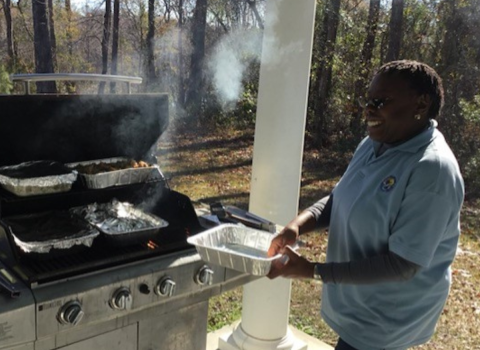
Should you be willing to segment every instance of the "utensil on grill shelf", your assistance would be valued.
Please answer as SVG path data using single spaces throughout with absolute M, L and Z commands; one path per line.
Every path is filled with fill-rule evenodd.
M 243 224 L 246 226 L 266 231 L 273 233 L 276 232 L 276 227 L 275 223 L 269 221 L 256 215 L 244 210 L 234 206 L 224 206 L 219 202 L 210 204 L 210 209 L 212 214 L 217 216 L 221 221 L 231 222 L 235 223 L 238 222 Z

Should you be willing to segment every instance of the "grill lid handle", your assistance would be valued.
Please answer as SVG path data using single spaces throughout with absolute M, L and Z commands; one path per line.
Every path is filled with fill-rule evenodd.
M 17 298 L 19 297 L 21 293 L 17 288 L 15 285 L 17 281 L 15 277 L 10 272 L 0 260 L 0 285 L 4 290 L 8 292 L 11 298 Z
M 39 73 L 35 74 L 14 74 L 10 76 L 11 82 L 23 82 L 25 95 L 31 95 L 30 82 L 53 81 L 85 81 L 108 82 L 125 82 L 127 85 L 127 93 L 131 94 L 131 84 L 141 84 L 143 79 L 139 77 L 115 75 L 97 74 L 75 73 Z

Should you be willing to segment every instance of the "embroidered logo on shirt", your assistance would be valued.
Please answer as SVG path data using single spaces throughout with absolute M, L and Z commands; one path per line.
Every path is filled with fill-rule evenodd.
M 380 187 L 382 191 L 387 192 L 389 192 L 395 186 L 396 182 L 396 178 L 393 176 L 389 176 L 383 180 Z

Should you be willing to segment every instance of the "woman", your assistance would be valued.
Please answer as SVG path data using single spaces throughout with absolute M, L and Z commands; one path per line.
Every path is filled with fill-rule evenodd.
M 367 101 L 364 105 L 368 136 L 358 146 L 346 171 L 330 195 L 310 207 L 289 223 L 271 243 L 269 254 L 285 253 L 289 258 L 287 264 L 275 263 L 268 277 L 313 278 L 323 281 L 321 313 L 325 321 L 339 336 L 336 350 L 355 349 L 361 350 L 404 349 L 427 342 L 431 337 L 447 298 L 451 281 L 450 267 L 455 255 L 460 232 L 459 221 L 464 192 L 464 186 L 457 162 L 442 134 L 437 130 L 435 118 L 439 116 L 443 103 L 443 91 L 441 79 L 431 67 L 420 62 L 403 60 L 387 63 L 376 73 L 369 87 Z M 310 262 L 289 248 L 300 235 L 321 228 L 329 228 L 326 263 Z

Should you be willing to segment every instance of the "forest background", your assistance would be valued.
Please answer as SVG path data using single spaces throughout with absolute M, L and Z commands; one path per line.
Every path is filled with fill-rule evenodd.
M 21 84 L 12 84 L 10 74 L 39 73 L 95 73 L 143 77 L 143 82 L 135 92 L 169 93 L 171 126 L 159 144 L 159 159 L 163 170 L 172 178 L 171 185 L 197 202 L 221 201 L 247 208 L 260 63 L 273 65 L 282 58 L 283 50 L 295 48 L 278 48 L 274 38 L 263 36 L 266 0 L 0 0 L 0 94 L 23 93 Z M 435 68 L 443 79 L 446 99 L 439 126 L 457 157 L 466 183 L 466 200 L 462 215 L 462 236 L 453 270 L 454 278 L 451 295 L 443 314 L 434 340 L 421 349 L 479 349 L 480 305 L 480 197 L 480 4 L 480 0 L 323 0 L 317 2 L 300 203 L 300 210 L 328 192 L 346 167 L 353 151 L 366 130 L 358 100 L 364 96 L 369 80 L 380 65 L 391 60 L 408 58 L 423 61 Z M 294 326 L 333 345 L 337 338 L 318 316 L 319 300 L 311 295 L 320 295 L 321 285 L 306 281 L 293 281 L 290 321 Z M 241 312 L 241 289 L 211 299 L 208 330 L 216 329 L 239 319 Z M 123 86 L 77 82 L 44 82 L 32 87 L 37 92 L 82 94 L 123 92 Z M 307 236 L 306 256 L 317 261 L 325 257 L 326 236 L 322 235 Z M 271 52 L 261 52 L 266 47 L 277 48 Z M 267 39 L 270 45 L 261 45 Z
M 166 92 L 170 95 L 172 118 L 190 127 L 222 127 L 226 125 L 243 128 L 254 125 L 256 108 L 262 40 L 276 40 L 263 37 L 265 0 L 74 0 L 0 0 L 3 15 L 0 19 L 0 92 L 11 93 L 21 88 L 10 83 L 9 74 L 59 72 L 117 74 L 143 77 L 140 92 Z M 377 67 L 390 60 L 406 58 L 423 61 L 435 68 L 444 80 L 446 101 L 442 116 L 439 120 L 440 127 L 459 160 L 466 183 L 467 199 L 475 199 L 480 192 L 480 137 L 480 35 L 478 31 L 480 20 L 480 0 L 318 0 L 306 132 L 306 146 L 343 153 L 350 153 L 365 133 L 361 109 L 356 101 L 365 94 L 368 82 Z M 79 83 L 56 83 L 37 83 L 37 92 L 85 93 L 93 87 Z M 263 54 L 264 64 L 272 64 L 283 55 L 281 50 Z M 117 86 L 100 84 L 98 93 L 114 92 Z

